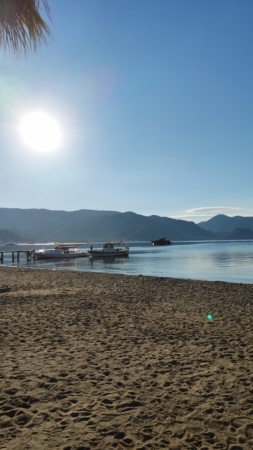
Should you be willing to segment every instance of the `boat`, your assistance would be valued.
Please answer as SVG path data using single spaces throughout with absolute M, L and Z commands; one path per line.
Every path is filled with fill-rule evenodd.
M 102 248 L 95 248 L 94 250 L 92 244 L 89 251 L 88 249 L 89 256 L 93 257 L 127 257 L 129 253 L 129 247 L 122 241 L 118 241 L 120 242 L 105 242 L 102 246 Z
M 151 241 L 152 243 L 152 245 L 157 246 L 165 246 L 173 244 L 170 242 L 172 241 L 167 240 L 165 236 L 164 238 L 159 238 L 161 239 Z
M 37 250 L 33 253 L 35 253 L 35 257 L 37 260 L 41 260 L 57 258 L 66 259 L 73 258 L 88 257 L 90 256 L 88 252 L 86 251 L 82 251 L 77 248 L 78 245 L 84 245 L 82 244 L 63 244 L 55 243 L 53 249 L 43 249 Z

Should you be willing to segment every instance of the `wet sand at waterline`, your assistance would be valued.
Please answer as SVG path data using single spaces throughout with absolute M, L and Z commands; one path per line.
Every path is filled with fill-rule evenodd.
M 10 292 L 0 292 L 0 359 L 0 449 L 27 450 L 63 449 L 68 450 L 111 449 L 200 449 L 249 450 L 253 448 L 253 285 L 136 276 L 27 269 L 0 267 L 0 286 L 10 285 Z M 214 317 L 210 320 L 206 319 L 208 314 Z

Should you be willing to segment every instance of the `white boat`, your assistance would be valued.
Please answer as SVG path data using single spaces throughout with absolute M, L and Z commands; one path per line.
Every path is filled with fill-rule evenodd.
M 88 251 L 89 255 L 93 257 L 124 257 L 128 256 L 129 252 L 129 247 L 122 241 L 118 241 L 120 242 L 105 242 L 102 246 L 102 248 L 97 248 L 93 249 L 92 245 Z
M 36 250 L 35 252 L 35 256 L 37 260 L 47 259 L 58 258 L 66 259 L 73 258 L 85 257 L 89 257 L 89 253 L 86 251 L 80 251 L 76 246 L 82 244 L 61 244 L 57 243 L 53 245 L 56 248 L 50 249 L 44 249 Z

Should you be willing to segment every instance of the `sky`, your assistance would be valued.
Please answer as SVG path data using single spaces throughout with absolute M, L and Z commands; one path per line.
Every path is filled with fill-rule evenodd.
M 52 23 L 45 17 L 53 35 L 49 45 L 42 45 L 37 52 L 16 58 L 9 50 L 0 49 L 0 207 L 15 208 L 41 208 L 70 211 L 82 209 L 131 211 L 148 216 L 153 214 L 198 222 L 210 219 L 217 214 L 253 216 L 253 178 L 252 174 L 253 152 L 253 0 L 47 0 L 51 9 Z M 51 117 L 58 123 L 59 141 L 56 147 L 45 151 L 28 145 L 21 133 L 21 124 L 24 117 L 39 111 Z

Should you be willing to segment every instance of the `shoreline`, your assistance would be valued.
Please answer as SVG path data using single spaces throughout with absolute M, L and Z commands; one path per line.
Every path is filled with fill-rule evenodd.
M 97 449 L 164 449 L 179 450 L 192 449 L 251 450 L 253 446 L 253 286 L 250 284 L 87 272 L 77 272 L 65 270 L 32 269 L 1 266 L 0 271 L 0 287 L 8 284 L 12 290 L 0 293 L 0 329 L 2 366 L 0 370 L 0 434 L 4 449 L 18 450 L 23 449 L 44 450 L 48 448 L 64 450 Z M 209 313 L 213 319 L 206 319 Z
M 193 279 L 207 281 L 222 281 L 230 283 L 234 283 L 253 284 L 253 271 L 252 246 L 247 243 L 234 243 L 235 245 L 227 242 L 220 247 L 216 243 L 212 249 L 210 246 L 185 246 L 179 251 L 180 246 L 174 248 L 172 252 L 160 247 L 156 248 L 150 245 L 149 248 L 140 246 L 138 249 L 130 249 L 130 257 L 124 261 L 115 260 L 108 264 L 108 261 L 99 260 L 90 258 L 79 259 L 76 261 L 73 259 L 67 260 L 53 259 L 45 261 L 33 261 L 33 256 L 30 261 L 26 261 L 26 256 L 21 254 L 20 257 L 20 262 L 17 262 L 18 257 L 17 253 L 14 262 L 11 254 L 4 256 L 4 267 L 23 267 L 47 269 L 85 271 L 107 273 L 118 273 L 136 276 L 142 275 L 168 278 Z
M 203 283 L 207 282 L 208 283 L 223 283 L 235 285 L 253 286 L 253 282 L 234 281 L 220 280 L 212 280 L 188 278 L 173 277 L 154 275 L 132 274 L 127 274 L 115 272 L 102 272 L 74 270 L 66 268 L 57 269 L 53 268 L 52 269 L 48 268 L 41 268 L 29 266 L 17 265 L 6 265 L 2 264 L 4 265 L 0 265 L 0 271 L 2 267 L 3 268 L 22 270 L 29 270 L 42 271 L 40 270 L 46 271 L 75 273 L 88 274 L 100 274 L 106 276 L 113 275 L 125 277 L 132 277 L 137 278 L 141 277 L 148 278 L 171 280 L 194 281 Z

